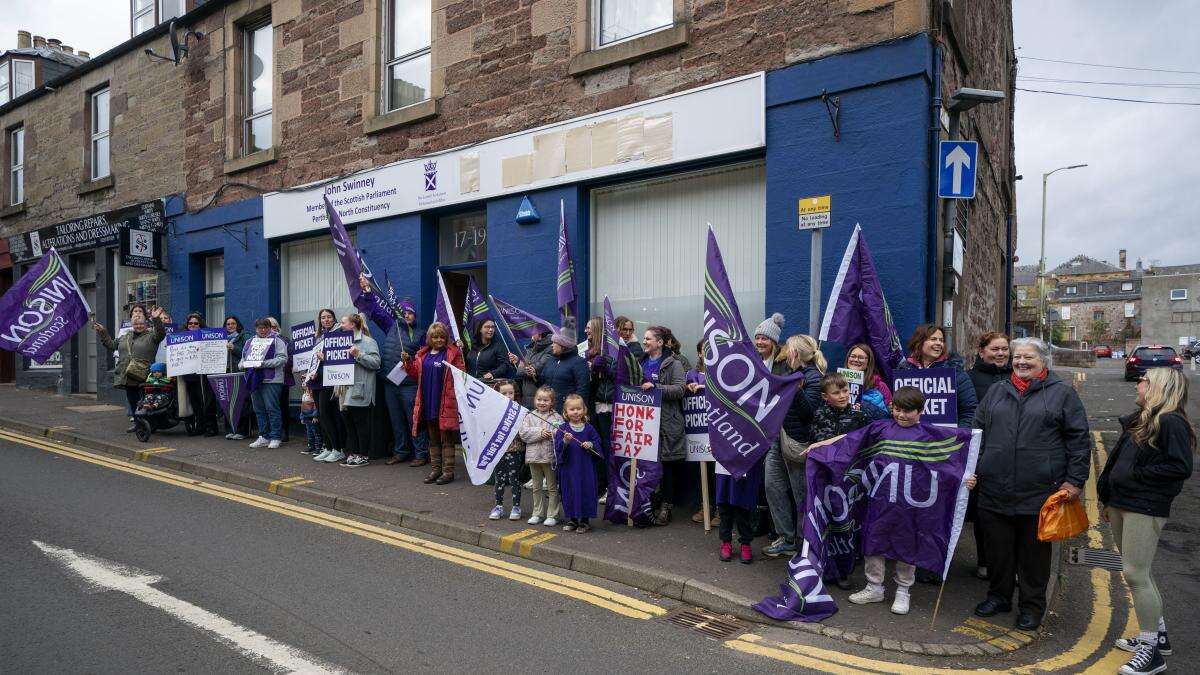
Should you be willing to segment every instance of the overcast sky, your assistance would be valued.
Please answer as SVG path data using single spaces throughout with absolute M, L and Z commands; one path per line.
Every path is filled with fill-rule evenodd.
M 1116 262 L 1118 248 L 1128 248 L 1130 262 L 1140 258 L 1171 264 L 1200 262 L 1200 209 L 1197 205 L 1200 183 L 1200 106 L 1151 105 L 1018 92 L 1016 100 L 1016 152 L 1018 181 L 1018 256 L 1024 265 L 1038 262 L 1041 216 L 1041 173 L 1070 164 L 1087 163 L 1087 168 L 1059 172 L 1050 178 L 1047 224 L 1047 263 L 1049 268 L 1079 253 Z M 1019 87 L 1139 99 L 1200 102 L 1200 73 L 1164 73 L 1073 65 L 1021 59 L 1027 57 L 1168 70 L 1200 71 L 1199 2 L 1182 0 L 1130 3 L 1125 0 L 1014 0 L 1015 43 L 1022 76 L 1102 82 L 1194 84 L 1196 89 L 1138 87 L 1018 80 Z M 18 28 L 60 40 L 96 55 L 129 37 L 128 0 L 11 0 L 0 14 L 0 46 L 14 47 Z

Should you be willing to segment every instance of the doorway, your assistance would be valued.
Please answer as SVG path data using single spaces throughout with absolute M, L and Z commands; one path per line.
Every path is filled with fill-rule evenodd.
M 88 328 L 79 331 L 73 339 L 73 348 L 77 370 L 75 380 L 75 392 L 95 394 L 97 390 L 97 361 L 98 349 L 96 332 Z M 95 252 L 86 252 L 73 255 L 76 280 L 89 307 L 96 307 L 97 276 Z
M 454 318 L 461 326 L 469 280 L 473 280 L 485 299 L 488 292 L 486 260 L 487 256 L 487 226 L 486 211 L 474 211 L 441 217 L 438 221 L 439 255 L 439 268 L 444 282 Z
M 15 381 L 15 357 L 14 352 L 6 350 L 0 350 L 0 383 L 11 383 Z M 11 287 L 13 280 L 13 269 L 10 267 L 5 269 L 0 269 L 0 296 L 3 296 Z M 7 257 L 6 253 L 2 256 Z

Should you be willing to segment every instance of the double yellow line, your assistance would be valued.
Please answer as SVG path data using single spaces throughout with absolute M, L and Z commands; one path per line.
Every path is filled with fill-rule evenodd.
M 630 618 L 647 620 L 667 613 L 662 607 L 588 583 L 444 544 L 400 533 L 384 528 L 218 485 L 86 451 L 50 441 L 0 429 L 0 439 L 6 440 L 89 463 L 242 504 L 351 534 L 555 593 L 591 604 Z

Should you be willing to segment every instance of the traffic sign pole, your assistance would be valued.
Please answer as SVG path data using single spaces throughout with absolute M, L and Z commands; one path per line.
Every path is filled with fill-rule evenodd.
M 802 198 L 798 203 L 798 226 L 800 230 L 810 230 L 810 261 L 809 334 L 815 336 L 820 326 L 820 315 L 822 268 L 822 230 L 831 225 L 831 199 L 829 195 Z

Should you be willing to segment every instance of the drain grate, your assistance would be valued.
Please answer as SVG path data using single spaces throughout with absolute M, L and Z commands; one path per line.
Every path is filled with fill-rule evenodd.
M 1122 570 L 1122 558 L 1119 552 L 1106 549 L 1098 549 L 1083 547 L 1072 547 L 1069 552 L 1069 561 L 1073 564 L 1102 568 L 1118 572 Z
M 709 614 L 698 610 L 688 609 L 681 609 L 664 618 L 667 622 L 697 631 L 713 639 L 723 640 L 747 630 L 744 624 L 732 618 Z

